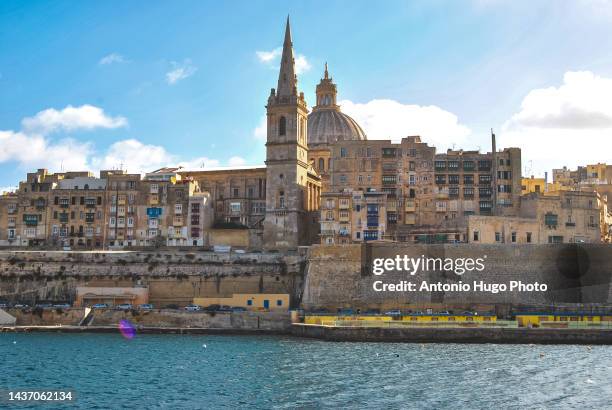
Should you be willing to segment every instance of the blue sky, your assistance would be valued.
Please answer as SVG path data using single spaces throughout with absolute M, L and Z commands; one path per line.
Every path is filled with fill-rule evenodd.
M 489 149 L 488 128 L 496 128 L 502 146 L 521 145 L 525 173 L 541 174 L 545 169 L 585 162 L 612 161 L 612 18 L 612 3 L 606 0 L 546 1 L 431 1 L 307 1 L 289 2 L 129 1 L 82 2 L 2 1 L 0 9 L 0 188 L 13 185 L 38 166 L 59 169 L 123 167 L 136 172 L 171 163 L 198 166 L 260 164 L 265 158 L 260 126 L 267 96 L 276 83 L 276 60 L 261 60 L 282 44 L 285 17 L 290 13 L 294 45 L 302 63 L 299 84 L 311 104 L 326 60 L 338 87 L 344 110 L 361 122 L 371 139 L 419 134 L 442 150 L 448 147 Z M 577 138 L 583 150 L 570 149 Z

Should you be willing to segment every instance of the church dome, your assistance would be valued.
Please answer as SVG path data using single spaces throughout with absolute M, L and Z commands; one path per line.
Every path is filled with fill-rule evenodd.
M 340 111 L 340 107 L 336 104 L 337 92 L 337 87 L 333 80 L 329 75 L 327 63 L 325 65 L 324 76 L 316 87 L 316 104 L 308 117 L 307 131 L 308 145 L 312 146 L 333 144 L 338 141 L 349 140 L 366 140 L 367 138 L 364 132 L 354 119 Z
M 367 138 L 363 130 L 355 120 L 337 109 L 318 109 L 309 114 L 307 129 L 308 144 L 313 145 L 332 144 L 337 141 L 348 140 L 366 140 Z

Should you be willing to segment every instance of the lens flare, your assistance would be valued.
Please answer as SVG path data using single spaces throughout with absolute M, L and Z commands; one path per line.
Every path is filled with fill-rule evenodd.
M 134 326 L 127 320 L 121 320 L 119 324 L 119 330 L 123 337 L 129 340 L 130 340 L 134 338 L 136 334 L 136 330 Z

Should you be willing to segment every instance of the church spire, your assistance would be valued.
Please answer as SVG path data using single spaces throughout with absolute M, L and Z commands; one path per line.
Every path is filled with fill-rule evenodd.
M 329 63 L 325 62 L 324 79 L 328 79 L 329 78 L 328 71 L 328 64 Z
M 295 63 L 292 42 L 289 15 L 287 18 L 285 34 L 278 81 L 277 92 L 277 96 L 286 96 L 297 95 L 297 77 L 295 73 Z

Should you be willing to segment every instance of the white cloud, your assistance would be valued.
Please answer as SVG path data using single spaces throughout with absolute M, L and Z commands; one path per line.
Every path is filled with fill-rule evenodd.
M 180 81 L 189 77 L 193 75 L 197 70 L 197 69 L 192 63 L 190 59 L 186 59 L 181 63 L 171 62 L 173 69 L 166 73 L 166 80 L 168 84 L 173 85 Z
M 500 142 L 505 146 L 516 146 L 522 149 L 523 162 L 526 173 L 542 175 L 544 171 L 567 165 L 571 167 L 591 163 L 612 161 L 612 79 L 597 76 L 590 72 L 567 72 L 560 86 L 533 90 L 526 95 L 522 102 L 520 111 L 512 116 L 502 127 L 499 137 Z
M 259 123 L 256 127 L 253 132 L 253 137 L 259 140 L 263 140 L 265 141 L 267 137 L 267 116 L 263 115 L 260 119 Z
M 30 118 L 25 118 L 22 123 L 24 129 L 20 131 L 0 130 L 0 163 L 14 161 L 20 167 L 28 171 L 39 168 L 48 168 L 51 172 L 66 171 L 80 171 L 89 170 L 96 173 L 101 169 L 122 169 L 135 173 L 144 173 L 168 166 L 182 166 L 186 168 L 210 168 L 222 165 L 220 160 L 204 157 L 190 159 L 185 159 L 169 152 L 162 146 L 146 144 L 136 139 L 125 139 L 114 143 L 103 152 L 96 152 L 93 142 L 79 141 L 67 137 L 53 142 L 46 134 L 55 130 L 65 130 L 104 128 L 112 128 L 128 122 L 122 117 L 112 118 L 105 116 L 101 108 L 86 105 L 76 108 L 69 106 L 63 110 L 47 109 Z M 237 155 L 226 160 L 226 166 L 238 166 L 245 165 L 246 161 Z M 0 192 L 8 188 L 0 188 Z
M 57 170 L 65 169 L 80 170 L 87 169 L 87 163 L 86 158 L 90 154 L 92 149 L 91 144 L 76 141 L 68 138 L 55 142 L 51 142 L 41 135 L 29 135 L 23 132 L 5 131 L 0 131 L 0 162 L 15 161 L 25 168 L 38 168 L 45 167 Z
M 228 165 L 231 166 L 241 166 L 246 165 L 246 161 L 244 158 L 237 156 L 232 156 L 228 161 Z
M 355 103 L 349 100 L 340 101 L 342 111 L 349 115 L 359 123 L 366 133 L 369 139 L 390 139 L 398 142 L 403 136 L 420 135 L 423 141 L 435 146 L 440 150 L 450 147 L 454 144 L 460 146 L 465 142 L 467 137 L 471 132 L 469 128 L 459 123 L 457 116 L 436 106 L 425 106 L 405 104 L 390 99 L 375 99 L 365 103 Z
M 563 84 L 557 88 L 553 87 L 531 90 L 523 100 L 521 106 L 521 111 L 514 115 L 504 126 L 509 130 L 525 128 L 572 129 L 601 129 L 612 128 L 612 79 L 602 78 L 588 71 L 584 72 L 565 72 Z
M 267 66 L 272 69 L 278 70 L 280 66 L 280 60 L 282 53 L 282 47 L 279 47 L 269 51 L 256 51 L 256 55 L 259 61 Z M 303 54 L 295 54 L 294 58 L 295 60 L 295 66 L 296 74 L 300 74 L 305 72 L 311 69 L 311 65 L 307 59 Z
M 101 108 L 86 104 L 78 107 L 74 107 L 70 105 L 59 111 L 53 108 L 50 108 L 39 112 L 33 117 L 29 117 L 22 120 L 22 126 L 24 131 L 30 134 L 38 134 L 45 135 L 57 130 L 74 131 L 80 129 L 90 130 L 96 128 L 107 128 L 109 129 L 123 127 L 127 125 L 127 120 L 123 117 L 111 117 L 105 114 Z
M 277 48 L 270 51 L 256 51 L 256 55 L 261 63 L 269 63 L 279 58 L 282 52 L 282 47 Z
M 166 166 L 172 165 L 176 160 L 175 156 L 171 155 L 163 147 L 154 145 L 147 145 L 135 139 L 127 139 L 114 143 L 109 147 L 104 156 L 91 158 L 92 168 L 97 169 L 124 169 L 134 173 L 145 173 Z
M 304 55 L 298 54 L 295 58 L 295 64 L 296 74 L 300 74 L 307 71 L 311 69 L 311 64 L 309 63 Z
M 102 65 L 107 65 L 115 63 L 122 63 L 126 61 L 124 57 L 121 55 L 117 53 L 112 53 L 105 56 L 101 59 L 99 60 L 99 64 Z

